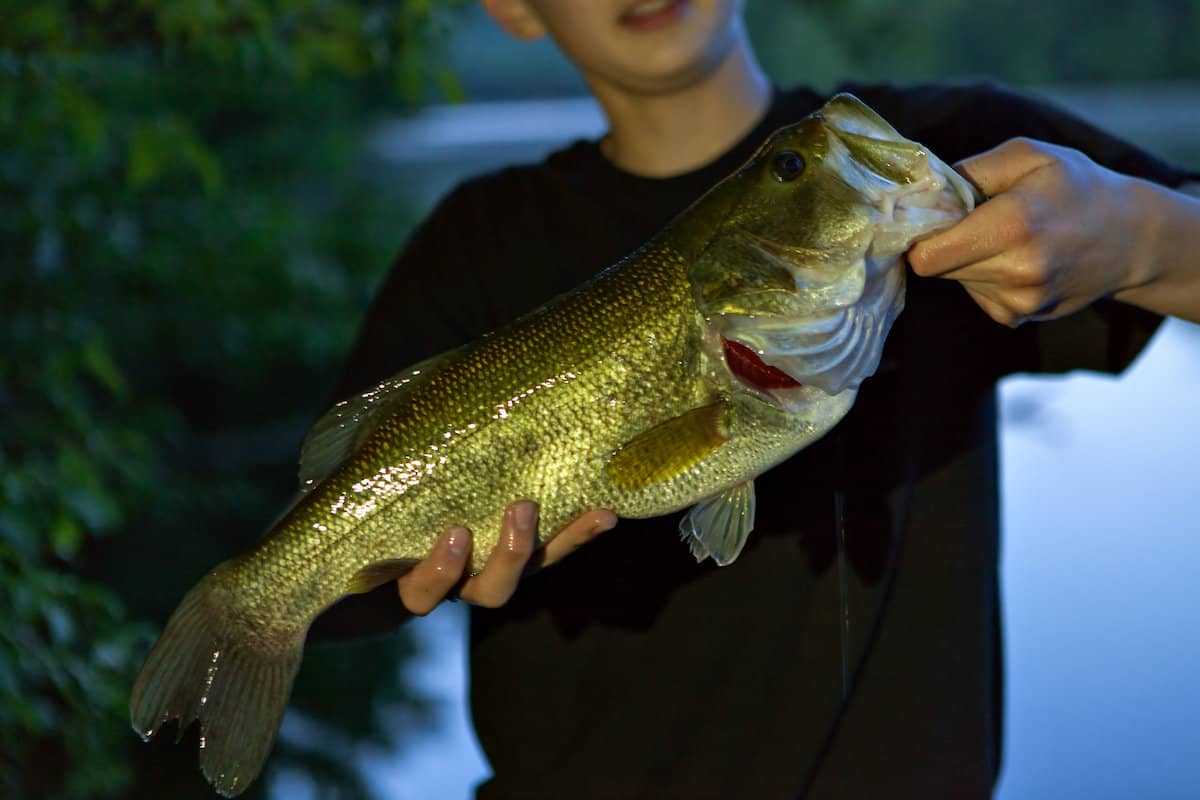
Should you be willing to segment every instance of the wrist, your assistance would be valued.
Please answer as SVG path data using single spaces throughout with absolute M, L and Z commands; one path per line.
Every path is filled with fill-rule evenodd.
M 1168 251 L 1170 234 L 1169 205 L 1169 190 L 1148 181 L 1126 176 L 1126 212 L 1132 219 L 1127 268 L 1114 296 L 1120 299 L 1122 294 L 1161 282 L 1168 267 Z
M 1120 289 L 1113 294 L 1114 298 L 1157 312 L 1193 320 L 1200 319 L 1200 200 L 1187 195 L 1146 181 L 1132 179 L 1129 208 L 1139 221 L 1132 241 L 1130 265 Z

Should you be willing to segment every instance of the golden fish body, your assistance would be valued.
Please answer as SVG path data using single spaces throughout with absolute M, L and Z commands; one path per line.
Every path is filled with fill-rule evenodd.
M 504 507 L 519 497 L 538 502 L 542 531 L 549 535 L 589 508 L 607 508 L 624 517 L 652 517 L 695 505 L 680 527 L 698 559 L 734 560 L 753 524 L 753 478 L 824 434 L 849 411 L 860 381 L 875 371 L 884 338 L 903 302 L 902 254 L 917 236 L 953 223 L 972 207 L 972 193 L 963 180 L 852 97 L 840 95 L 808 118 L 773 135 L 743 168 L 710 191 L 640 250 L 590 281 L 489 336 L 418 365 L 335 407 L 311 432 L 301 460 L 305 495 L 254 550 L 220 565 L 186 595 L 138 678 L 130 705 L 135 730 L 149 738 L 166 719 L 201 720 L 201 769 L 221 794 L 239 794 L 261 769 L 279 724 L 310 622 L 337 599 L 388 581 L 428 554 L 442 529 L 458 523 L 475 532 L 471 568 L 477 572 L 497 542 Z

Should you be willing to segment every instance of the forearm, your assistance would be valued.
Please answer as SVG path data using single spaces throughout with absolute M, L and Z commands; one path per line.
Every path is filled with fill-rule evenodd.
M 1115 299 L 1162 314 L 1200 323 L 1200 183 L 1185 184 L 1180 190 L 1170 190 L 1156 185 L 1139 182 L 1137 191 L 1141 194 L 1139 205 L 1147 223 L 1144 230 L 1144 246 L 1137 250 L 1145 257 L 1133 267 L 1132 285 L 1115 293 Z

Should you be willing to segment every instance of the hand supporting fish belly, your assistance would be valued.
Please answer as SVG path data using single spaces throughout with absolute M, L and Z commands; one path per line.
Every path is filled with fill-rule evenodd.
M 312 430 L 302 452 L 301 478 L 306 494 L 257 547 L 218 566 L 185 595 L 138 676 L 131 699 L 132 727 L 148 739 L 169 719 L 201 722 L 201 769 L 220 794 L 236 796 L 258 775 L 272 747 L 312 619 L 342 597 L 391 581 L 427 555 L 442 529 L 461 524 L 476 532 L 472 571 L 477 571 L 496 544 L 503 509 L 515 498 L 528 497 L 540 505 L 542 531 L 553 532 L 588 509 L 606 508 L 626 517 L 653 517 L 689 507 L 680 529 L 695 556 L 725 565 L 736 559 L 754 522 L 753 478 L 825 434 L 850 410 L 860 382 L 875 371 L 887 333 L 904 304 L 903 252 L 919 237 L 952 224 L 974 207 L 972 189 L 952 170 L 850 95 L 839 95 L 803 121 L 775 132 L 740 170 L 719 183 L 642 248 L 585 284 L 476 342 L 418 364 L 330 411 Z

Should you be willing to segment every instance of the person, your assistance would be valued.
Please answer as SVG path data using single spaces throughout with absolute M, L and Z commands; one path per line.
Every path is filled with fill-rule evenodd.
M 1200 321 L 1200 202 L 1190 196 L 1197 180 L 1049 105 L 990 85 L 909 87 L 847 85 L 902 132 L 952 162 L 990 199 L 957 225 L 913 247 L 907 307 L 893 329 L 878 373 L 865 383 L 853 410 L 833 433 L 758 479 L 757 530 L 735 565 L 697 564 L 677 538 L 675 518 L 621 521 L 605 509 L 593 509 L 538 547 L 536 505 L 519 497 L 507 511 L 500 544 L 477 576 L 463 575 L 471 532 L 449 528 L 424 562 L 368 599 L 378 615 L 425 614 L 453 593 L 471 604 L 471 702 L 476 730 L 495 774 L 477 790 L 481 797 L 987 797 L 1000 765 L 1001 685 L 995 382 L 1010 371 L 1121 370 L 1148 340 L 1163 314 Z M 487 13 L 519 40 L 549 34 L 578 68 L 608 118 L 609 130 L 599 141 L 578 141 L 534 165 L 516 166 L 468 181 L 449 194 L 410 240 L 374 300 L 337 386 L 339 398 L 359 392 L 417 360 L 476 338 L 579 283 L 635 249 L 714 183 L 734 170 L 772 130 L 815 110 L 825 99 L 807 88 L 776 90 L 758 64 L 742 24 L 739 0 L 482 0 Z M 841 574 L 835 564 L 839 539 L 850 564 Z

